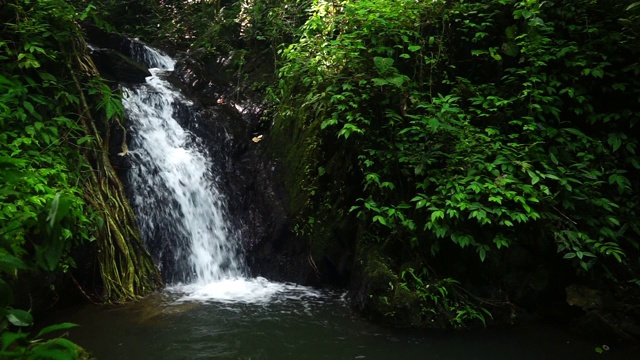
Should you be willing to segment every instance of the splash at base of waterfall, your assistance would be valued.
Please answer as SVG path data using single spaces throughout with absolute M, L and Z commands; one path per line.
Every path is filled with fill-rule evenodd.
M 262 303 L 283 301 L 290 300 L 308 300 L 314 298 L 319 298 L 323 296 L 321 292 L 312 288 L 298 285 L 293 283 L 275 283 L 261 277 L 255 278 L 241 278 L 225 279 L 204 284 L 182 284 L 169 287 L 166 289 L 170 292 L 180 296 L 175 302 L 177 303 L 186 302 L 217 302 L 240 303 Z

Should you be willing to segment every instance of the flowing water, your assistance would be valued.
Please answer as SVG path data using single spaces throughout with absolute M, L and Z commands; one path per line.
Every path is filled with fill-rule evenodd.
M 240 278 L 243 274 L 234 237 L 224 219 L 224 201 L 215 186 L 211 163 L 206 152 L 196 137 L 181 127 L 174 114 L 176 107 L 181 103 L 188 107 L 189 103 L 161 76 L 173 70 L 174 63 L 172 59 L 148 48 L 139 59 L 151 67 L 152 75 L 144 86 L 128 89 L 124 102 L 131 125 L 131 142 L 129 154 L 133 159 L 129 179 L 134 209 L 137 215 L 143 238 L 151 249 L 161 248 L 156 257 L 163 268 L 163 273 L 170 283 L 194 283 L 205 285 L 224 279 Z
M 177 107 L 191 104 L 164 79 L 173 70 L 174 60 L 155 50 L 138 45 L 135 50 L 135 59 L 150 67 L 151 75 L 145 84 L 127 89 L 124 104 L 131 124 L 129 154 L 132 165 L 128 177 L 131 198 L 145 242 L 160 265 L 168 285 L 166 289 L 137 303 L 118 307 L 85 306 L 58 313 L 60 320 L 80 323 L 81 329 L 70 331 L 70 337 L 89 350 L 99 359 L 441 359 L 543 359 L 600 358 L 594 351 L 596 344 L 577 340 L 558 329 L 537 326 L 459 333 L 416 333 L 380 328 L 352 314 L 342 294 L 317 290 L 293 284 L 271 282 L 263 278 L 248 278 L 243 262 L 238 235 L 227 223 L 225 207 L 226 201 L 216 187 L 215 167 L 201 141 L 182 126 L 176 116 Z M 605 356 L 609 358 L 627 358 L 626 351 L 613 348 Z
M 179 294 L 165 292 L 149 297 L 138 303 L 117 307 L 84 306 L 58 314 L 58 320 L 79 323 L 81 327 L 70 331 L 70 338 L 88 349 L 100 360 L 215 359 L 263 359 L 267 360 L 292 359 L 383 359 L 503 360 L 539 360 L 638 359 L 639 348 L 623 348 L 609 343 L 610 349 L 600 356 L 594 349 L 604 344 L 577 339 L 560 328 L 538 324 L 501 329 L 476 330 L 461 332 L 416 332 L 385 328 L 373 325 L 350 311 L 341 294 L 317 291 L 309 295 L 303 287 L 299 293 L 283 292 L 267 301 L 255 302 L 181 299 Z

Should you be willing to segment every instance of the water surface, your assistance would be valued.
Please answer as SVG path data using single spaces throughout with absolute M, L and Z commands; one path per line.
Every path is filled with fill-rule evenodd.
M 289 284 L 289 288 L 273 294 L 268 301 L 219 300 L 203 298 L 194 300 L 174 289 L 155 294 L 137 303 L 115 307 L 85 306 L 65 311 L 59 315 L 61 319 L 78 323 L 82 327 L 70 331 L 70 338 L 85 347 L 99 359 L 368 359 L 532 359 L 636 359 L 640 349 L 610 345 L 611 349 L 600 356 L 594 350 L 599 344 L 579 339 L 560 329 L 540 324 L 521 326 L 505 329 L 489 329 L 458 332 L 412 331 L 384 328 L 370 323 L 350 311 L 343 294 L 317 291 Z

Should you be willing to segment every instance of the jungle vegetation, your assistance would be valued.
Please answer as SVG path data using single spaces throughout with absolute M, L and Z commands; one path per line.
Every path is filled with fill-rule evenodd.
M 630 1 L 544 1 L 528 0 L 467 1 L 369 1 L 315 2 L 309 6 L 309 15 L 291 44 L 279 46 L 278 82 L 272 89 L 277 126 L 321 128 L 312 146 L 318 147 L 315 168 L 309 168 L 307 187 L 323 195 L 298 222 L 310 234 L 327 225 L 320 220 L 335 198 L 323 177 L 329 176 L 329 154 L 338 144 L 347 144 L 353 172 L 361 185 L 354 203 L 346 210 L 360 221 L 358 249 L 365 272 L 384 266 L 388 282 L 370 293 L 387 317 L 395 317 L 393 302 L 417 301 L 424 317 L 418 323 L 447 323 L 455 327 L 486 319 L 515 296 L 513 273 L 519 271 L 510 258 L 516 250 L 529 252 L 543 266 L 556 261 L 545 280 L 562 277 L 616 294 L 617 298 L 638 299 L 639 275 L 638 169 L 639 76 L 638 4 Z M 378 254 L 375 266 L 368 255 L 373 248 Z
M 134 217 L 121 184 L 110 164 L 107 152 L 110 127 L 122 120 L 123 110 L 118 90 L 100 77 L 88 54 L 80 23 L 93 16 L 95 6 L 78 8 L 63 0 L 42 0 L 32 1 L 11 0 L 0 2 L 0 22 L 2 29 L 0 44 L 0 325 L 2 343 L 0 353 L 1 358 L 79 358 L 83 351 L 63 337 L 41 342 L 42 337 L 50 332 L 68 329 L 72 324 L 58 324 L 41 330 L 34 337 L 24 330 L 33 325 L 33 317 L 29 309 L 14 307 L 17 300 L 24 306 L 29 291 L 37 291 L 36 297 L 57 298 L 56 281 L 50 281 L 47 290 L 32 288 L 32 278 L 71 277 L 83 294 L 95 302 L 120 302 L 137 299 L 160 286 L 159 272 L 140 240 Z M 73 278 L 73 271 L 79 262 L 88 274 L 82 281 Z M 92 284 L 89 289 L 79 282 Z M 75 252 L 84 256 L 71 256 Z
M 0 0 L 0 210 L 0 329 L 2 333 L 2 357 L 27 358 L 40 351 L 63 358 L 78 358 L 80 350 L 62 338 L 40 343 L 22 330 L 34 322 L 29 311 L 13 307 L 14 290 L 26 273 L 47 272 L 71 275 L 78 263 L 96 263 L 96 285 L 85 292 L 94 301 L 119 302 L 137 298 L 160 286 L 160 277 L 140 241 L 134 219 L 107 153 L 110 128 L 122 125 L 123 112 L 118 89 L 101 78 L 88 57 L 81 25 L 88 23 L 141 38 L 173 50 L 204 50 L 212 58 L 232 50 L 260 53 L 274 63 L 274 81 L 263 89 L 270 106 L 268 144 L 294 174 L 285 183 L 297 203 L 294 233 L 312 249 L 330 247 L 332 226 L 350 219 L 356 271 L 370 279 L 365 309 L 390 324 L 459 328 L 512 317 L 513 302 L 522 301 L 533 291 L 577 283 L 607 293 L 626 309 L 637 308 L 640 291 L 640 249 L 638 125 L 640 114 L 640 3 L 636 1 L 590 0 L 552 1 L 526 0 L 249 0 L 244 1 Z M 73 257 L 75 249 L 90 249 L 90 259 Z M 62 324 L 42 331 L 35 338 L 73 325 Z M 335 188 L 336 180 L 347 178 L 349 189 Z M 408 321 L 401 312 L 407 307 L 413 312 Z

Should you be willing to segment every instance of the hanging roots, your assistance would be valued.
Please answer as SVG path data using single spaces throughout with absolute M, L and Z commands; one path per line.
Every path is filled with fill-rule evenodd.
M 133 211 L 126 197 L 124 188 L 109 160 L 108 152 L 109 127 L 104 112 L 95 115 L 106 124 L 103 137 L 98 129 L 96 121 L 83 90 L 76 71 L 81 71 L 80 76 L 92 78 L 99 75 L 94 63 L 87 54 L 87 47 L 84 39 L 77 37 L 73 44 L 75 57 L 66 63 L 79 95 L 79 120 L 86 134 L 97 139 L 89 144 L 83 154 L 87 162 L 92 168 L 89 178 L 84 180 L 84 188 L 85 200 L 97 211 L 104 221 L 96 236 L 98 245 L 98 258 L 103 286 L 102 298 L 104 302 L 113 303 L 135 300 L 159 288 L 162 284 L 161 276 L 152 258 L 142 242 Z M 119 122 L 121 119 L 111 119 Z

